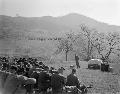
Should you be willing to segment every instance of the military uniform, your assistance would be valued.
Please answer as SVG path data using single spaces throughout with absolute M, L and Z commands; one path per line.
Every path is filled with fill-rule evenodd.
M 55 94 L 61 94 L 62 93 L 63 85 L 64 87 L 66 80 L 65 82 L 65 77 L 63 75 L 55 73 L 55 75 L 54 73 L 51 77 L 51 81 L 52 93 Z
M 2 71 L 0 69 L 0 91 L 4 90 L 3 89 L 4 85 L 6 79 L 9 74 L 8 72 Z
M 43 71 L 44 72 L 40 72 L 38 80 L 38 84 L 39 92 L 43 92 L 44 94 L 48 91 L 47 90 L 50 86 L 51 77 L 50 76 L 47 72 Z
M 67 80 L 66 85 L 69 86 L 77 86 L 75 87 L 80 88 L 80 84 L 79 80 L 76 75 L 71 73 L 71 74 L 67 76 Z
M 2 90 L 2 94 L 17 94 L 17 90 L 20 89 L 23 84 L 35 84 L 36 82 L 36 80 L 32 78 L 28 78 L 24 76 L 20 75 L 18 75 L 11 73 L 7 73 L 3 72 L 4 76 L 6 74 L 7 75 L 6 79 L 5 78 L 2 80 L 6 80 L 4 82 L 3 85 L 1 92 Z M 24 91 L 24 93 L 25 93 L 25 92 Z M 22 92 L 22 94 L 23 94 L 23 93 Z

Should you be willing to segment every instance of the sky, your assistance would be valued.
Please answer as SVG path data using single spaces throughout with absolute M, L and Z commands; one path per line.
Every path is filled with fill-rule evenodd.
M 113 25 L 119 25 L 120 27 L 120 0 L 0 0 L 0 15 L 16 16 L 16 14 L 19 14 L 20 16 L 29 17 L 33 17 L 50 16 L 55 16 L 53 17 L 62 16 L 71 13 L 78 13 L 85 16 L 92 18 L 98 21 L 104 22 Z

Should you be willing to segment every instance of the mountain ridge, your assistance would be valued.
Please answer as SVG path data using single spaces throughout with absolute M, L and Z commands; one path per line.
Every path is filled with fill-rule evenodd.
M 14 17 L 2 15 L 0 15 L 0 51 L 5 52 L 3 51 L 7 52 L 7 50 L 12 49 L 13 51 L 20 46 L 23 48 L 31 47 L 35 46 L 35 48 L 38 48 L 44 44 L 40 45 L 39 41 L 35 40 L 34 42 L 30 40 L 25 40 L 29 37 L 43 37 L 47 38 L 52 37 L 63 37 L 64 35 L 65 34 L 71 31 L 76 33 L 80 32 L 80 25 L 83 24 L 84 24 L 91 28 L 95 28 L 98 32 L 119 32 L 120 30 L 120 26 L 111 25 L 107 25 L 109 24 L 99 22 L 93 19 L 82 15 L 76 14 L 72 13 L 74 14 L 69 14 L 64 16 L 54 17 L 50 16 L 36 17 Z M 48 47 L 52 44 L 51 43 L 49 43 L 45 45 Z M 45 48 L 44 46 L 42 49 Z M 20 39 L 22 40 L 19 40 Z
M 43 34 L 43 37 L 45 33 L 47 37 L 48 36 L 60 36 L 60 33 L 62 37 L 63 33 L 70 32 L 71 30 L 76 32 L 80 31 L 80 25 L 83 24 L 87 25 L 87 26 L 95 29 L 100 32 L 119 32 L 120 30 L 120 26 L 112 25 L 106 24 L 108 23 L 99 22 L 89 17 L 86 17 L 86 16 L 75 13 L 71 13 L 63 16 L 55 17 L 50 16 L 34 17 L 24 17 L 18 16 L 20 17 L 14 17 L 2 15 L 0 15 L 0 28 L 5 28 L 5 31 L 7 27 L 8 32 L 10 32 L 9 29 L 11 29 L 11 32 L 17 33 L 19 32 L 20 34 L 20 32 L 24 33 L 28 32 L 26 33 L 36 33 L 37 31 L 37 35 L 39 32 L 39 36 L 41 34 Z
M 42 21 L 40 20 L 45 21 L 46 20 L 51 21 L 55 21 L 56 20 L 61 23 L 62 22 L 63 22 L 67 21 L 66 25 L 67 24 L 69 24 L 71 23 L 68 23 L 68 20 L 71 21 L 73 18 L 75 24 L 77 22 L 78 24 L 78 21 L 81 21 L 81 23 L 85 23 L 86 24 L 85 22 L 92 23 L 90 22 L 95 22 L 92 24 L 96 23 L 99 24 L 97 23 L 111 26 L 114 26 L 118 28 L 120 27 L 120 26 L 116 25 L 111 25 L 107 23 L 98 21 L 92 18 L 82 15 L 75 13 L 69 13 L 69 14 L 62 16 L 55 17 L 51 16 L 47 16 L 37 17 L 21 17 L 23 16 L 14 17 L 3 15 L 0 15 L 0 19 L 1 17 L 2 16 L 9 18 L 12 17 L 10 18 L 21 19 L 26 19 L 37 20 Z
M 86 16 L 76 13 L 68 13 L 68 14 L 60 16 L 55 16 L 57 17 L 53 16 L 45 16 L 35 17 L 31 17 L 17 16 L 12 17 L 14 16 L 2 15 L 0 15 L 0 18 L 2 16 L 16 18 L 34 18 L 38 19 L 43 18 L 60 18 L 68 16 L 79 16 L 83 17 L 94 20 L 95 21 L 109 25 L 114 26 L 120 26 L 118 25 L 111 24 L 101 21 L 99 21 L 96 19 Z

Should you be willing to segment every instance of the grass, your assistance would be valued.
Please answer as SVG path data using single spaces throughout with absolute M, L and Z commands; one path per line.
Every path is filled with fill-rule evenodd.
M 106 72 L 102 72 L 99 70 L 91 70 L 87 69 L 87 62 L 82 61 L 80 62 L 81 68 L 79 69 L 77 69 L 77 76 L 81 82 L 87 86 L 88 85 L 92 84 L 93 86 L 93 88 L 89 89 L 88 88 L 88 93 L 91 94 L 105 94 L 103 93 L 108 94 L 115 94 L 113 93 L 117 94 L 115 93 L 120 92 L 120 88 L 118 80 L 120 79 L 120 77 L 117 75 L 113 75 L 113 73 Z M 65 69 L 64 74 L 66 76 L 71 73 L 70 72 L 69 66 L 72 64 L 75 64 L 74 60 L 73 62 L 67 62 L 57 63 L 52 66 L 58 67 L 62 66 L 65 67 L 66 71 Z

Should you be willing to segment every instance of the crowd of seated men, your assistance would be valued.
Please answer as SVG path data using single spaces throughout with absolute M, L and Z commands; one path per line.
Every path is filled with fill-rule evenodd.
M 67 78 L 63 75 L 63 71 L 66 70 L 62 67 L 58 68 L 60 69 L 55 69 L 54 67 L 50 67 L 43 64 L 43 62 L 37 62 L 39 61 L 35 58 L 13 58 L 13 61 L 11 62 L 9 62 L 8 58 L 3 57 L 1 58 L 0 56 L 0 67 L 1 65 L 0 74 L 0 94 L 66 94 L 67 91 L 63 90 L 66 89 L 66 90 L 69 88 L 65 86 L 75 86 L 77 91 L 79 91 L 79 89 L 83 89 L 87 87 L 84 86 L 80 87 L 80 82 L 76 75 L 76 69 L 74 68 L 72 68 L 71 74 L 68 75 Z M 77 94 L 76 91 L 75 93 L 71 93 L 73 94 Z M 64 91 L 66 92 L 63 92 Z

